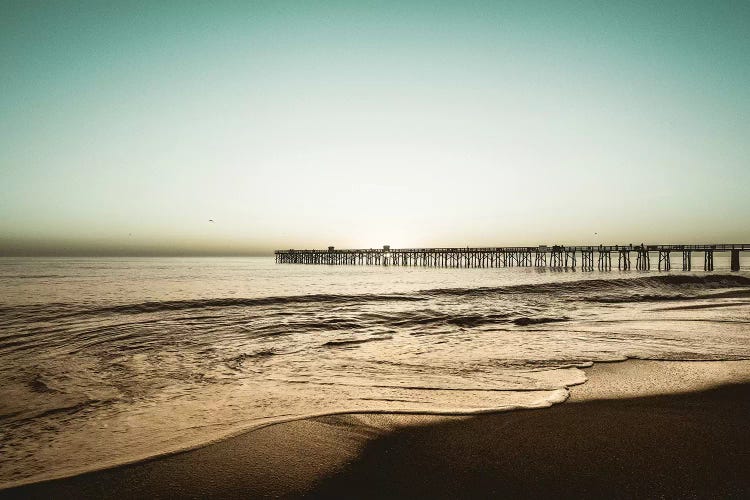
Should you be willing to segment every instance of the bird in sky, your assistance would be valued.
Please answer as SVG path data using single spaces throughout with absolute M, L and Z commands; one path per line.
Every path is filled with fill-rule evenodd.
M 209 221 L 210 223 L 214 223 L 215 221 L 213 219 L 209 219 Z

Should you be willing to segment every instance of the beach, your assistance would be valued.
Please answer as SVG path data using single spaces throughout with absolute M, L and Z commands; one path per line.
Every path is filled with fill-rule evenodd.
M 447 416 L 368 413 L 325 416 L 275 424 L 190 451 L 71 477 L 0 491 L 2 498 L 187 497 L 478 497 L 497 496 L 530 497 L 574 496 L 591 497 L 746 497 L 750 490 L 750 361 L 691 362 L 630 360 L 617 363 L 599 363 L 586 370 L 588 382 L 571 388 L 569 400 L 549 408 L 467 416 Z

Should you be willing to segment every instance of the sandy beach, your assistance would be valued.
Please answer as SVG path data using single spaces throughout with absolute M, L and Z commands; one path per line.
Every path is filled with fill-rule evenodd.
M 573 388 L 567 402 L 545 409 L 516 411 L 468 417 L 377 414 L 353 414 L 311 418 L 269 426 L 198 449 L 125 466 L 0 491 L 2 498 L 187 497 L 484 497 L 492 495 L 523 497 L 581 496 L 586 497 L 746 497 L 750 491 L 750 361 L 696 362 L 631 361 L 597 364 L 586 370 L 589 381 Z

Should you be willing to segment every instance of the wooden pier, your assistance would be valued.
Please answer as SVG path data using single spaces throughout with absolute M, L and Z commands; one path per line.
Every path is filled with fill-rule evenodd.
M 740 252 L 750 250 L 750 244 L 705 244 L 698 245 L 607 245 L 585 246 L 544 245 L 532 247 L 440 248 L 414 248 L 392 249 L 388 246 L 376 249 L 337 249 L 330 247 L 326 250 L 275 250 L 276 263 L 291 264 L 345 265 L 417 266 L 430 267 L 469 268 L 530 267 L 558 269 L 579 269 L 585 271 L 600 270 L 604 271 L 613 269 L 613 255 L 616 256 L 618 270 L 630 270 L 632 261 L 631 254 L 635 256 L 635 269 L 640 270 L 650 270 L 652 253 L 656 258 L 658 270 L 671 270 L 671 257 L 673 253 L 682 255 L 682 271 L 692 271 L 692 253 L 703 255 L 703 270 L 714 271 L 714 253 L 719 252 L 730 252 L 730 267 L 732 271 L 740 271 Z

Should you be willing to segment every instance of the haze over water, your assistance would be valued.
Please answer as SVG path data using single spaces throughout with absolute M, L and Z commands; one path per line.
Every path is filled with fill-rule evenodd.
M 728 274 L 728 261 L 717 257 L 716 272 L 559 272 L 526 268 L 488 269 L 449 269 L 276 265 L 271 258 L 160 259 L 0 259 L 0 486 L 115 464 L 196 445 L 264 423 L 314 414 L 348 411 L 477 412 L 550 405 L 567 399 L 567 386 L 586 381 L 582 368 L 593 362 L 635 359 L 750 359 L 750 275 L 746 272 Z

